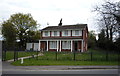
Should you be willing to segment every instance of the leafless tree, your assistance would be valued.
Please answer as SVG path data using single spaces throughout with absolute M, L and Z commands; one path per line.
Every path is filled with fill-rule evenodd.
M 119 32 L 120 28 L 120 2 L 114 2 L 106 1 L 105 3 L 99 6 L 96 6 L 94 9 L 94 11 L 98 13 L 100 16 L 100 17 L 98 18 L 100 25 L 101 23 L 100 28 L 105 30 L 106 34 L 106 38 L 112 41 L 113 39 L 113 35 Z

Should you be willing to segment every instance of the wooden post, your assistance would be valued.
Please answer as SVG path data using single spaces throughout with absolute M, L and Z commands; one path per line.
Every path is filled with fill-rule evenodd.
M 22 57 L 21 60 L 21 64 L 25 63 L 24 62 Z

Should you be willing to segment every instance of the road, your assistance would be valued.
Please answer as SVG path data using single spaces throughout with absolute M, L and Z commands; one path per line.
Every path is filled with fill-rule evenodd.
M 99 66 L 14 66 L 9 64 L 11 63 L 5 62 L 3 64 L 2 73 L 5 74 L 118 74 L 118 68 L 117 70 L 118 66 L 101 66 L 103 67 Z
M 11 70 L 7 71 L 3 71 L 3 74 L 118 74 L 118 70 L 116 69 L 92 69 L 88 70 L 27 70 L 23 71 L 25 70 L 10 71 Z

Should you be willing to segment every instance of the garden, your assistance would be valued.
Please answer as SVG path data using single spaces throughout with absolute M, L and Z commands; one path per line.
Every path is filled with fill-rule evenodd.
M 11 63 L 11 64 L 19 66 L 35 66 L 50 65 L 118 65 L 119 59 L 119 53 L 113 52 L 109 52 L 101 51 L 91 50 L 91 49 L 88 51 L 83 53 L 77 52 L 38 52 L 43 54 L 42 56 L 32 57 L 28 59 L 24 59 L 24 63 L 22 64 L 21 65 L 21 60 L 16 61 Z

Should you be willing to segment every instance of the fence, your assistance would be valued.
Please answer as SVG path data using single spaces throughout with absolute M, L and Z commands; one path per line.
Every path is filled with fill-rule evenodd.
M 98 52 L 100 53 L 94 52 L 83 52 L 85 53 L 77 52 L 43 52 L 43 56 L 40 56 L 36 59 L 41 60 L 68 60 L 83 61 L 118 61 L 119 59 L 119 53 L 111 52 Z
M 21 51 L 20 49 L 18 50 L 13 50 L 9 51 L 5 50 L 2 51 L 2 61 L 4 61 L 14 59 L 14 61 L 18 60 L 18 58 L 23 57 L 29 56 L 33 57 L 34 55 L 38 55 L 38 51 Z
M 3 51 L 2 54 L 2 60 L 5 61 L 10 59 L 14 59 L 14 61 L 18 60 L 18 57 L 32 56 L 32 58 L 39 60 L 67 60 L 82 61 L 118 61 L 119 59 L 119 53 L 113 52 L 82 52 L 84 53 L 78 52 L 46 52 L 32 51 L 19 51 L 15 50 L 17 51 Z M 38 56 L 39 53 L 43 54 L 41 55 L 43 56 Z M 34 55 L 37 55 L 35 58 Z

